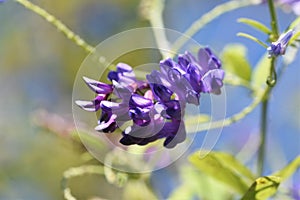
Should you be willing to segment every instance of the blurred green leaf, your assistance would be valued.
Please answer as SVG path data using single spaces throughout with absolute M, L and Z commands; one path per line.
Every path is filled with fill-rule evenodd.
M 257 88 L 260 88 L 263 87 L 261 86 L 266 84 L 267 77 L 269 76 L 270 70 L 271 59 L 268 58 L 267 54 L 264 54 L 259 61 L 255 67 L 255 68 L 252 75 L 252 85 Z
M 262 32 L 267 34 L 271 34 L 272 32 L 269 28 L 260 22 L 257 21 L 252 19 L 246 18 L 240 18 L 239 17 L 238 22 L 246 24 L 256 29 L 261 31 Z
M 216 158 L 229 168 L 239 174 L 242 175 L 252 181 L 256 180 L 255 179 L 255 175 L 243 164 L 232 155 L 224 152 L 211 152 L 215 158 Z
M 126 185 L 124 189 L 123 196 L 123 198 L 121 199 L 128 200 L 151 200 L 158 199 L 155 195 L 150 187 L 143 181 L 135 180 L 130 180 Z
M 298 39 L 300 35 L 300 31 L 299 31 L 295 33 L 292 37 L 289 42 L 289 45 L 294 44 L 292 43 Z
M 237 36 L 246 38 L 251 40 L 257 43 L 263 47 L 266 48 L 268 47 L 266 44 L 257 38 L 249 34 L 241 32 L 240 32 L 236 34 L 238 35 Z
M 237 76 L 242 79 L 249 81 L 250 81 L 251 77 L 251 67 L 246 57 L 247 50 L 243 45 L 239 44 L 228 44 L 224 49 L 222 53 L 221 58 L 223 62 L 223 66 L 225 70 Z
M 291 29 L 293 29 L 297 27 L 300 22 L 300 17 L 298 17 L 292 22 L 291 23 L 286 30 L 287 31 Z
M 201 158 L 201 154 L 208 153 L 204 151 L 199 151 L 189 156 L 189 160 L 193 165 L 204 173 L 209 175 L 214 178 L 230 187 L 239 193 L 243 194 L 247 191 L 248 187 L 245 181 L 241 175 L 247 174 L 245 175 L 252 177 L 252 175 L 249 170 L 237 161 L 232 157 L 225 154 L 226 153 L 214 152 L 209 152 L 205 157 Z M 237 166 L 237 169 L 233 168 Z
M 279 177 L 275 176 L 267 176 L 265 177 L 261 177 L 255 180 L 255 181 L 251 186 L 247 192 L 242 198 L 242 200 L 263 200 L 267 199 L 276 193 L 278 187 L 281 181 Z
M 285 180 L 291 176 L 299 167 L 300 169 L 300 156 L 298 156 L 298 157 L 294 159 L 294 160 L 281 170 L 273 174 L 273 175 L 281 178 L 281 181 Z
M 195 168 L 191 166 L 185 166 L 180 169 L 180 176 L 182 183 L 179 187 L 175 188 L 171 194 L 168 199 L 173 200 L 192 199 L 196 197 L 198 199 L 205 199 L 214 200 L 225 199 L 229 198 L 232 194 L 228 191 L 227 187 L 223 184 L 201 172 Z

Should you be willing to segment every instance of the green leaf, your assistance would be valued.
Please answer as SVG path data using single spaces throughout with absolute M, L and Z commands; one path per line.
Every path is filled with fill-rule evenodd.
M 232 155 L 224 152 L 211 152 L 216 158 L 229 168 L 239 174 L 242 175 L 252 181 L 254 181 L 256 176 L 243 164 Z
M 207 199 L 211 200 L 228 199 L 232 193 L 229 192 L 227 187 L 223 184 L 201 172 L 195 168 L 191 166 L 184 166 L 180 168 L 180 178 L 182 183 L 179 187 L 175 188 L 171 194 L 168 198 L 168 200 L 196 199 Z
M 282 180 L 282 181 L 287 179 L 288 178 L 299 168 L 300 168 L 300 156 L 299 156 L 295 159 L 285 167 L 281 170 L 273 174 L 273 175 L 281 178 Z
M 257 21 L 252 19 L 246 18 L 240 18 L 239 17 L 238 22 L 246 24 L 258 30 L 259 30 L 264 33 L 268 34 L 268 35 L 272 33 L 272 31 L 266 26 L 260 22 Z
M 262 57 L 259 61 L 255 67 L 255 68 L 252 75 L 252 81 L 251 81 L 253 86 L 257 88 L 261 88 L 264 85 L 266 85 L 266 81 L 268 76 L 269 76 L 270 71 L 271 59 L 268 58 L 267 54 L 266 54 L 262 56 Z
M 208 153 L 204 151 L 200 151 L 193 154 L 189 157 L 189 161 L 197 168 L 204 173 L 208 175 L 225 184 L 233 189 L 237 192 L 243 194 L 247 191 L 248 187 L 244 179 L 241 174 L 251 177 L 252 179 L 252 175 L 245 167 L 241 167 L 240 163 L 230 156 L 229 156 L 224 153 L 216 152 L 212 152 Z M 201 154 L 206 153 L 207 155 L 201 159 Z M 235 160 L 233 164 L 229 163 Z M 238 169 L 234 169 L 235 166 Z
M 255 181 L 251 186 L 247 192 L 242 198 L 241 200 L 263 200 L 267 199 L 272 196 L 277 192 L 277 189 L 281 181 L 279 177 L 275 176 L 267 176 L 265 177 L 261 177 L 255 180 Z
M 257 38 L 249 34 L 241 32 L 240 32 L 236 34 L 238 35 L 236 36 L 243 37 L 244 37 L 253 41 L 257 43 L 263 47 L 266 48 L 269 46 L 267 45 L 263 42 Z
M 300 22 L 300 17 L 297 17 L 288 27 L 286 30 L 287 31 L 291 29 L 297 28 L 296 27 Z
M 295 33 L 292 37 L 289 42 L 289 45 L 293 45 L 291 44 L 298 39 L 300 35 L 300 31 L 299 31 Z
M 300 156 L 299 156 L 281 170 L 277 172 L 270 176 L 262 177 L 256 179 L 247 192 L 243 197 L 242 200 L 263 200 L 267 199 L 273 195 L 277 192 L 277 189 L 281 182 L 289 178 L 300 166 Z
M 250 81 L 251 77 L 251 67 L 247 59 L 246 58 L 246 54 L 247 50 L 243 45 L 239 44 L 230 44 L 225 47 L 222 53 L 221 58 L 223 62 L 223 68 L 227 71 L 235 75 L 244 80 Z

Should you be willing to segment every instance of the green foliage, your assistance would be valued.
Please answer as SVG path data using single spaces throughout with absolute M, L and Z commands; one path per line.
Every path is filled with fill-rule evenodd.
M 257 38 L 249 34 L 241 32 L 240 32 L 236 34 L 238 35 L 236 36 L 244 37 L 253 41 L 257 43 L 265 48 L 269 47 L 263 42 Z
M 262 32 L 267 34 L 271 34 L 272 32 L 269 28 L 260 22 L 257 21 L 252 19 L 246 18 L 240 18 L 239 17 L 238 22 L 246 24 Z
M 242 200 L 263 200 L 267 199 L 272 196 L 277 192 L 278 187 L 282 181 L 283 181 L 289 178 L 300 166 L 300 156 L 299 156 L 281 170 L 269 176 L 257 178 L 243 197 Z
M 204 154 L 208 153 L 204 151 L 200 151 L 193 154 L 189 157 L 189 161 L 197 168 L 208 175 L 232 188 L 232 189 L 241 194 L 244 194 L 247 190 L 248 187 L 245 178 L 252 180 L 254 176 L 247 168 L 232 156 L 226 153 L 220 152 L 210 152 L 206 156 L 202 158 L 200 154 L 206 153 Z
M 244 80 L 250 81 L 251 77 L 251 67 L 246 57 L 247 50 L 246 47 L 240 44 L 230 44 L 225 47 L 222 53 L 221 57 L 225 71 L 231 73 Z
M 298 39 L 300 35 L 300 31 L 299 31 L 295 33 L 292 37 L 289 42 L 289 45 L 291 45 Z
M 149 185 L 142 181 L 136 180 L 130 180 L 126 186 L 125 186 L 122 199 L 127 200 L 152 200 L 157 199 L 157 198 L 150 187 L 149 186 Z
M 191 166 L 185 166 L 180 169 L 180 171 L 181 185 L 178 187 L 174 189 L 173 193 L 169 196 L 168 200 L 173 200 L 192 199 L 196 197 L 198 199 L 203 199 L 216 200 L 229 198 L 232 194 L 228 191 L 227 187 L 225 186 L 221 183 Z
M 273 175 L 281 178 L 281 181 L 285 180 L 291 176 L 299 167 L 300 169 L 300 156 L 298 156 L 298 157 L 294 159 L 294 160 L 281 170 L 273 174 Z
M 273 176 L 267 176 L 265 177 L 261 177 L 255 180 L 255 181 L 251 186 L 247 192 L 242 198 L 242 200 L 263 200 L 267 199 L 276 193 L 278 187 L 281 181 L 279 177 Z

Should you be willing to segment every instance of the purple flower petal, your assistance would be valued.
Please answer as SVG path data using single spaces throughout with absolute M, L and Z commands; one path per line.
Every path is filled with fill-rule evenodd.
M 92 90 L 98 94 L 108 94 L 112 92 L 112 85 L 111 85 L 97 81 L 86 77 L 83 77 L 83 78 L 86 83 Z
M 208 92 L 216 94 L 220 94 L 221 92 L 220 88 L 223 86 L 223 81 L 225 73 L 223 70 L 219 69 L 214 69 L 216 70 L 211 70 L 203 76 L 202 80 L 203 86 L 203 92 Z
M 132 108 L 139 107 L 143 108 L 148 107 L 153 105 L 152 100 L 146 98 L 142 96 L 137 94 L 133 94 L 130 99 L 129 104 L 130 107 Z
M 115 120 L 117 116 L 116 115 L 111 113 L 112 112 L 104 112 L 103 110 L 101 117 L 100 122 L 99 120 L 99 125 L 95 127 L 95 130 L 99 131 L 103 131 L 105 133 L 109 133 L 113 132 L 117 129 L 117 125 Z
M 270 46 L 267 49 L 270 58 L 271 57 L 276 57 L 280 55 L 284 55 L 288 44 L 290 40 L 294 34 L 294 30 L 290 30 L 285 33 L 281 35 L 280 35 L 279 39 L 276 42 L 272 42 Z
M 133 71 L 132 67 L 127 64 L 123 63 L 118 63 L 116 67 L 117 67 L 117 72 L 132 72 Z

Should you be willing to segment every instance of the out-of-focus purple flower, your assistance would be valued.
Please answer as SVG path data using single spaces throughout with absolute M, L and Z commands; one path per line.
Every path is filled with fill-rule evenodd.
M 300 0 L 275 0 L 276 4 L 277 3 L 286 10 L 292 10 L 296 15 L 300 15 Z M 267 0 L 261 0 L 261 3 L 267 3 Z
M 294 30 L 290 30 L 285 33 L 281 34 L 277 41 L 271 43 L 271 44 L 267 49 L 269 55 L 267 56 L 272 57 L 276 57 L 280 55 L 284 55 L 288 44 L 290 40 L 294 33 Z
M 294 183 L 293 186 L 291 193 L 292 191 L 292 195 L 293 199 L 298 200 L 300 200 L 300 183 Z
M 300 15 L 300 0 L 278 0 L 279 4 L 280 4 L 284 6 L 290 7 L 296 15 Z

